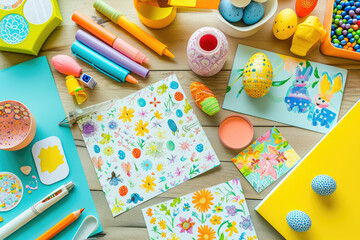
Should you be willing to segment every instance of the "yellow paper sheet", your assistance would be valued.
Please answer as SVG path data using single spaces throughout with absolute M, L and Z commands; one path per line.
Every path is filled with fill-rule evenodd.
M 168 4 L 172 6 L 183 7 L 191 7 L 209 9 L 218 9 L 218 8 L 220 1 L 221 0 L 169 0 Z
M 359 186 L 360 180 L 360 156 L 358 152 L 359 146 L 360 127 L 359 123 L 360 115 L 360 102 L 358 102 L 344 117 L 318 144 L 261 203 L 258 205 L 257 210 L 280 234 L 288 240 L 324 240 L 347 239 L 359 239 L 359 222 L 360 210 L 358 203 L 360 196 L 360 190 Z M 312 221 L 312 226 L 310 230 L 304 233 L 299 233 L 292 230 L 288 225 L 286 221 L 286 214 L 293 210 L 301 210 L 307 213 L 310 217 Z M 311 182 L 314 177 L 321 174 L 325 174 L 334 178 L 337 184 L 337 189 L 334 194 L 325 197 L 317 194 L 311 189 Z

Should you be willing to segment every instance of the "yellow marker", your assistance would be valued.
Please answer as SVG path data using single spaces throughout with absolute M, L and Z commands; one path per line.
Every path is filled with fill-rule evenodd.
M 160 55 L 165 55 L 171 58 L 175 58 L 175 56 L 169 51 L 167 46 L 156 39 L 148 33 L 132 22 L 118 11 L 113 8 L 104 2 L 100 0 L 96 0 L 94 4 L 94 8 L 112 20 L 112 21 L 120 26 L 131 34 L 145 44 L 154 51 Z

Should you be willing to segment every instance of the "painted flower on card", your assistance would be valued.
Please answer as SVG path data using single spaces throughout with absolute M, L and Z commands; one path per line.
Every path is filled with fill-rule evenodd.
M 150 221 L 151 224 L 155 224 L 156 222 L 156 218 L 154 217 L 152 217 Z
M 183 153 L 187 153 L 185 152 L 190 151 L 190 146 L 191 148 L 192 144 L 188 142 L 188 140 L 185 141 L 181 142 L 180 143 L 180 148 L 182 152 Z
M 153 211 L 150 207 L 146 212 L 147 216 L 152 217 L 153 215 Z
M 163 168 L 163 164 L 158 164 L 156 168 L 158 172 L 159 171 L 160 172 Z
M 252 236 L 247 236 L 247 240 L 257 240 L 258 239 L 256 235 Z
M 210 220 L 210 221 L 213 225 L 217 225 L 221 224 L 221 222 L 222 218 L 220 216 L 214 215 Z
M 174 176 L 177 177 L 181 176 L 183 174 L 184 170 L 182 168 L 176 167 L 176 170 L 174 172 Z
M 186 212 L 184 211 L 189 211 L 190 209 L 190 204 L 189 203 L 185 203 L 183 207 L 183 211 Z
M 191 234 L 193 234 L 193 230 L 192 232 L 193 227 L 195 224 L 191 218 L 190 216 L 188 220 L 185 219 L 187 218 L 184 218 L 180 217 L 180 223 L 176 225 L 179 227 L 180 227 L 180 233 L 184 233 L 185 232 Z
M 285 163 L 286 167 L 289 168 L 293 167 L 296 163 L 299 159 L 300 161 L 300 156 L 296 153 L 294 149 L 290 149 L 286 150 L 284 154 L 287 160 Z
M 276 160 L 277 156 L 276 154 L 264 153 L 265 154 L 261 154 L 260 167 L 260 168 L 253 171 L 261 173 L 260 174 L 260 178 L 261 180 L 265 177 L 264 176 L 270 175 L 273 179 L 277 180 L 277 174 L 275 168 L 272 166 L 276 165 L 274 166 L 278 165 L 278 161 Z
M 104 155 L 109 156 L 111 156 L 114 152 L 113 148 L 110 146 L 106 147 L 103 151 Z
M 137 204 L 139 202 L 144 200 L 145 199 L 138 194 L 139 193 L 135 193 L 131 195 L 130 199 L 127 200 L 127 203 L 132 203 Z
M 228 227 L 225 231 L 225 232 L 229 232 L 229 237 L 231 237 L 235 231 L 236 234 L 237 232 L 238 234 L 238 231 L 236 227 L 236 223 L 234 220 L 232 223 L 228 223 Z
M 227 214 L 231 216 L 235 216 L 237 214 L 237 210 L 235 206 L 236 205 L 231 205 L 233 206 L 226 206 L 225 208 L 227 212 Z
M 116 121 L 112 120 L 113 121 L 110 121 L 108 125 L 109 129 L 113 130 L 117 128 L 118 124 Z
M 216 234 L 215 230 L 207 225 L 200 225 L 202 226 L 198 227 L 198 233 L 200 233 L 196 236 L 198 236 L 198 240 L 211 240 L 216 239 Z
M 215 205 L 213 212 L 213 213 L 217 212 L 215 213 L 219 213 L 223 212 L 223 206 L 222 208 L 221 203 L 218 203 L 218 205 Z
M 165 228 L 166 230 L 166 221 L 162 220 L 160 220 L 159 223 L 159 227 L 164 230 Z
M 148 191 L 153 191 L 154 193 L 155 189 L 154 187 L 157 185 L 153 182 L 155 181 L 155 177 L 153 177 L 149 175 L 147 175 L 145 179 L 146 180 L 142 180 L 143 184 L 139 186 L 141 187 L 139 188 L 145 189 L 145 192 L 148 193 L 150 192 Z
M 177 234 L 173 233 L 175 234 L 171 233 L 171 238 L 166 239 L 169 240 L 180 240 L 180 238 L 175 235 Z
M 160 104 L 160 101 L 157 100 L 155 96 L 153 101 L 150 101 L 150 104 L 153 104 L 154 107 L 157 107 L 158 104 Z
M 146 171 L 150 171 L 152 168 L 152 162 L 150 160 L 146 159 L 147 160 L 144 160 L 141 164 L 142 169 Z
M 138 112 L 138 117 L 143 118 L 141 119 L 146 119 L 148 114 L 149 114 L 149 112 L 143 109 L 142 108 L 140 112 Z
M 204 213 L 208 211 L 210 209 L 211 205 L 214 205 L 212 201 L 214 200 L 214 197 L 212 193 L 208 189 L 204 189 L 194 193 L 192 197 L 193 201 L 191 202 L 194 204 L 195 210 L 196 208 L 199 212 Z
M 135 110 L 132 108 L 127 109 L 127 106 L 124 106 L 122 110 L 120 109 L 119 119 L 123 121 L 124 122 L 131 122 L 131 121 L 134 116 L 134 114 Z
M 149 133 L 149 131 L 147 127 L 149 124 L 149 122 L 145 121 L 145 124 L 141 118 L 139 121 L 140 122 L 135 123 L 136 129 L 135 127 L 136 136 L 143 136 L 148 133 Z
M 167 138 L 166 133 L 166 131 L 161 129 L 160 127 L 157 132 L 154 133 L 155 136 L 159 139 L 166 139 Z
M 161 238 L 165 238 L 166 237 L 166 233 L 164 232 L 161 233 Z
M 103 115 L 98 115 L 97 118 L 97 119 L 100 123 L 103 119 Z
M 94 136 L 98 128 L 98 126 L 92 121 L 86 121 L 86 122 L 82 124 L 82 134 L 86 137 L 90 137 Z
M 166 92 L 168 88 L 168 87 L 165 83 L 161 85 L 157 88 L 157 94 L 159 95 L 163 95 L 165 92 L 166 94 Z
M 163 116 L 163 113 L 159 113 L 158 109 L 157 111 L 154 112 L 154 116 L 155 118 L 161 120 L 159 119 L 163 119 L 162 114 Z

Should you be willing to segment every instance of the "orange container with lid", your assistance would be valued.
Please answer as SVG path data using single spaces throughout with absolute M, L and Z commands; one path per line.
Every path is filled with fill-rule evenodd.
M 360 60 L 360 53 L 353 51 L 345 50 L 338 48 L 334 47 L 331 42 L 331 29 L 332 21 L 333 7 L 334 1 L 332 0 L 327 0 L 325 16 L 324 21 L 324 27 L 327 33 L 326 33 L 325 37 L 324 37 L 320 47 L 321 52 L 325 55 L 340 57 L 350 59 L 356 60 Z

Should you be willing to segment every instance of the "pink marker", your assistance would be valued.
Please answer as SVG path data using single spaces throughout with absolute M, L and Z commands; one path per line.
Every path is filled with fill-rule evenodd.
M 82 69 L 78 63 L 72 58 L 70 56 L 64 55 L 55 55 L 51 60 L 52 63 L 55 69 L 61 73 L 65 74 L 66 75 L 71 75 L 77 77 L 83 84 L 92 89 L 95 87 L 96 83 L 94 79 L 89 75 L 82 73 Z

